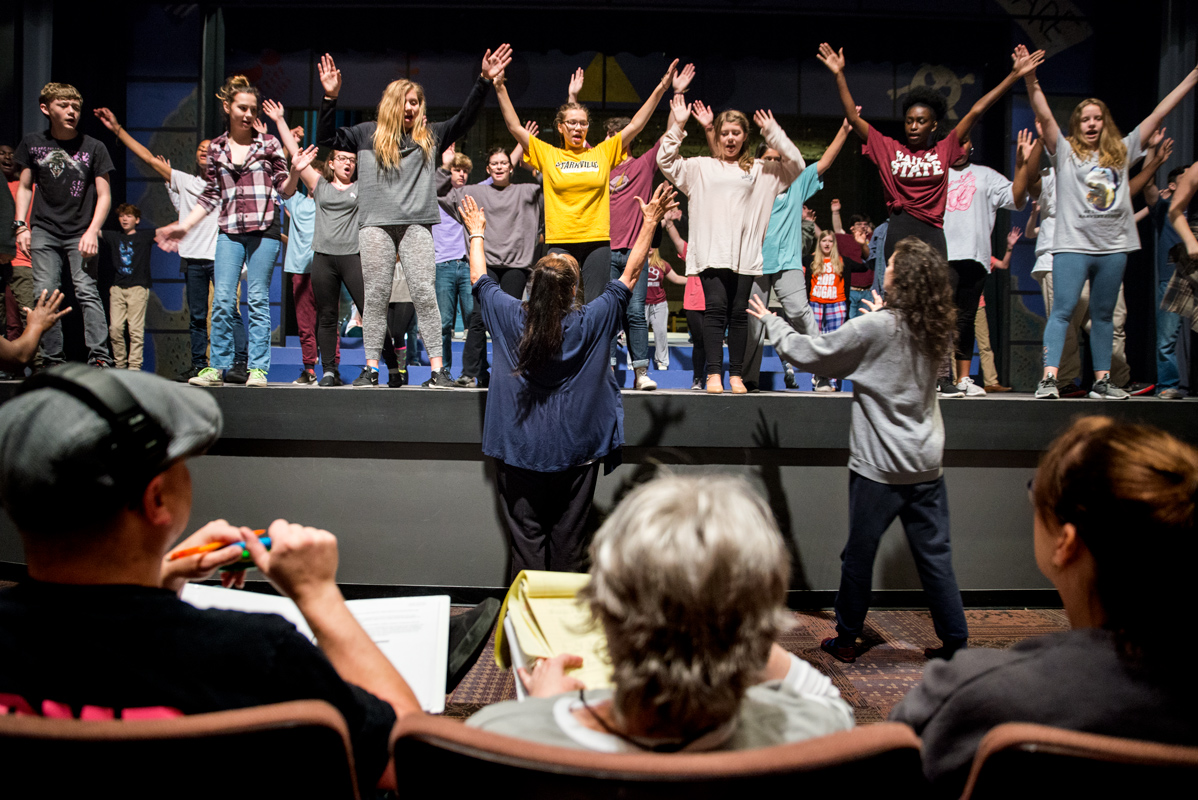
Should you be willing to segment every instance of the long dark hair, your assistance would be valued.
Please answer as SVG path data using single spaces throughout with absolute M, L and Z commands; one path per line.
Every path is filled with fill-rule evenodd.
M 899 312 L 910 332 L 919 351 L 930 358 L 941 359 L 953 345 L 956 328 L 956 308 L 949 281 L 947 261 L 939 252 L 918 238 L 911 236 L 900 241 L 894 249 L 891 285 L 887 291 L 886 307 Z
M 527 375 L 555 357 L 560 357 L 563 337 L 562 323 L 569 313 L 580 306 L 576 291 L 580 281 L 579 265 L 573 256 L 563 253 L 552 253 L 540 259 L 533 268 L 528 300 L 522 305 L 525 311 L 525 327 L 519 346 L 519 355 L 515 373 Z

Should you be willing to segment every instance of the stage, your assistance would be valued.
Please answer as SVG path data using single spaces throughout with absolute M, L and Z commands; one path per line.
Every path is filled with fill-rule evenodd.
M 332 530 L 340 539 L 339 579 L 348 595 L 361 597 L 442 591 L 465 603 L 504 591 L 507 581 L 507 546 L 496 505 L 491 465 L 480 449 L 486 390 L 304 388 L 273 384 L 261 390 L 230 386 L 211 390 L 224 412 L 224 435 L 209 454 L 191 461 L 194 495 L 193 528 L 215 517 L 260 529 L 278 517 Z M 713 396 L 687 390 L 623 393 L 626 441 L 623 466 L 600 480 L 595 503 L 596 521 L 611 510 L 628 488 L 661 465 L 678 472 L 714 470 L 742 474 L 768 499 L 787 539 L 793 562 L 792 607 L 828 606 L 839 580 L 839 555 L 847 530 L 850 395 L 785 392 Z M 954 563 L 967 606 L 1053 605 L 1057 595 L 1036 569 L 1032 554 L 1032 515 L 1025 488 L 1043 448 L 1074 416 L 1100 413 L 1156 425 L 1198 445 L 1196 404 L 1139 398 L 1119 402 L 1084 400 L 1035 401 L 1028 394 L 940 401 L 946 429 L 945 469 L 953 524 Z M 897 522 L 883 542 L 875 573 L 876 605 L 922 605 L 918 579 Z M 19 576 L 22 557 L 16 533 L 5 516 L 0 525 L 0 577 Z M 8 399 L 17 383 L 0 383 L 0 398 Z

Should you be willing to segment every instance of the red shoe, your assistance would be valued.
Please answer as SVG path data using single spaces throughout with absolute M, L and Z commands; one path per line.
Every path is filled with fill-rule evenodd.
M 856 650 L 854 646 L 849 646 L 845 647 L 837 646 L 837 637 L 833 636 L 825 639 L 821 643 L 820 648 L 834 658 L 843 663 L 854 663 L 856 658 Z
M 1071 383 L 1066 386 L 1059 389 L 1060 398 L 1077 398 L 1086 396 L 1086 391 L 1076 384 Z

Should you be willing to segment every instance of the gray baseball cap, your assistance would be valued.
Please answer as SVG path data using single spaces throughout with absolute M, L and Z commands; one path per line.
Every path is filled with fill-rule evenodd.
M 108 421 L 82 401 L 57 388 L 44 387 L 18 395 L 0 405 L 0 502 L 21 528 L 37 517 L 55 519 L 62 525 L 78 509 L 93 516 L 130 499 L 120 496 L 116 488 L 121 482 L 107 456 L 111 432 Z M 222 414 L 209 391 L 173 382 L 150 373 L 112 369 L 105 371 L 105 378 L 118 381 L 168 436 L 167 463 L 202 453 L 218 439 L 222 428 Z

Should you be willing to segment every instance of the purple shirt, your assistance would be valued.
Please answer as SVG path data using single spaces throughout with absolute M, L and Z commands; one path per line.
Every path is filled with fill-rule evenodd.
M 441 263 L 453 260 L 465 260 L 467 253 L 465 231 L 462 225 L 449 215 L 439 207 L 440 223 L 433 225 L 431 229 L 434 241 L 435 263 Z
M 610 170 L 610 236 L 612 249 L 631 249 L 640 230 L 642 215 L 640 207 L 635 198 L 639 196 L 647 202 L 653 192 L 653 180 L 657 167 L 657 155 L 660 145 L 660 139 L 647 152 L 636 158 L 630 158 Z

